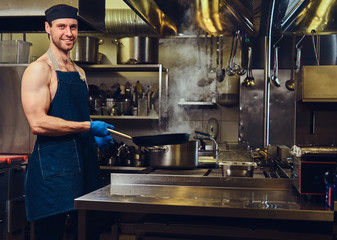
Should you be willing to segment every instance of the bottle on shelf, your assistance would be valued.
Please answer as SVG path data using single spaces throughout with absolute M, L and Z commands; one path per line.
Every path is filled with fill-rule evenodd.
M 126 98 L 125 85 L 120 85 L 120 93 L 117 100 L 119 101 L 117 102 L 123 102 L 125 99 Z
M 141 98 L 138 99 L 138 116 L 147 116 L 148 114 L 148 101 L 145 93 L 143 93 Z
M 118 97 L 117 103 L 119 114 L 120 115 L 130 115 L 131 113 L 131 99 L 126 95 L 125 86 L 126 85 L 120 85 L 120 89 L 121 91 Z

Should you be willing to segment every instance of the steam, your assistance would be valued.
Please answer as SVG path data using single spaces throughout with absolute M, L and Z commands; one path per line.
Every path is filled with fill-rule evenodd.
M 214 85 L 216 84 L 215 81 L 210 85 L 205 87 L 199 87 L 197 82 L 201 79 L 207 78 L 206 63 L 209 65 L 209 55 L 206 60 L 204 44 L 205 46 L 205 40 L 200 38 L 200 54 L 198 51 L 198 38 L 177 38 L 173 39 L 165 39 L 162 47 L 163 55 L 171 56 L 164 61 L 173 61 L 165 63 L 169 66 L 169 74 L 170 74 L 168 107 L 170 119 L 168 129 L 171 132 L 192 132 L 195 130 L 195 126 L 190 126 L 189 121 L 189 117 L 184 107 L 178 104 L 183 101 L 190 102 L 211 101 L 211 99 L 215 93 Z M 213 67 L 215 67 L 215 62 L 213 59 Z M 215 54 L 215 49 L 213 52 L 213 58 Z M 199 60 L 199 53 L 200 55 L 201 62 Z

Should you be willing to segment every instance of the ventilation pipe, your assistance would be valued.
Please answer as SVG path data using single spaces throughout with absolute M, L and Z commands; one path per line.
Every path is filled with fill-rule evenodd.
M 118 38 L 136 36 L 159 37 L 157 32 L 137 15 L 133 10 L 129 9 L 106 9 L 105 14 L 105 33 L 92 33 L 82 34 L 87 36 L 108 37 L 113 37 Z

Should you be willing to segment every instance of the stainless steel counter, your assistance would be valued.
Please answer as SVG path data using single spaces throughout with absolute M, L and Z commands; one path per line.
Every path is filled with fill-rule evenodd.
M 92 239 L 89 232 L 93 227 L 88 222 L 92 213 L 98 214 L 106 214 L 103 217 L 99 215 L 96 223 L 112 219 L 112 239 L 117 239 L 120 234 L 134 234 L 136 239 L 167 239 L 168 234 L 173 239 L 214 239 L 257 239 L 261 239 L 288 240 L 309 239 L 314 240 L 333 239 L 334 233 L 334 212 L 325 210 L 323 200 L 303 198 L 293 187 L 290 179 L 284 178 L 267 179 L 263 178 L 237 178 L 223 177 L 217 172 L 208 176 L 198 175 L 176 175 L 162 174 L 166 171 L 161 171 L 161 174 L 138 174 L 116 173 L 111 174 L 111 184 L 96 191 L 75 199 L 75 206 L 79 211 L 79 239 L 83 240 Z
M 310 221 L 320 221 L 333 222 L 334 216 L 334 211 L 325 210 L 323 201 L 309 201 L 300 196 L 292 187 L 289 179 L 271 179 L 208 177 L 192 176 L 170 175 L 160 175 L 152 174 L 148 175 L 136 174 L 111 174 L 111 185 L 75 199 L 75 207 L 79 209 L 110 211 L 142 213 L 169 214 L 173 214 L 203 216 L 226 217 L 254 218 L 263 219 L 276 219 Z

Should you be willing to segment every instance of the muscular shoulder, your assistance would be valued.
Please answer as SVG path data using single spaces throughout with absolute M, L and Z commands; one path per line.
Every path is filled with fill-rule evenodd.
M 23 77 L 23 81 L 27 81 L 31 82 L 33 81 L 37 83 L 39 82 L 45 84 L 46 84 L 50 83 L 51 77 L 53 72 L 51 67 L 47 61 L 39 60 L 37 60 L 29 65 L 25 71 Z

